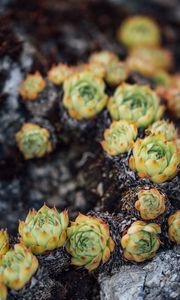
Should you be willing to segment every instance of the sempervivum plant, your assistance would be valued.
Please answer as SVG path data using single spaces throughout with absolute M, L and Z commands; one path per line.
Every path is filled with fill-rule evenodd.
M 118 120 L 122 119 L 124 120 L 135 121 L 138 128 L 141 127 L 146 128 L 155 121 L 161 118 L 164 110 L 164 107 L 160 105 L 160 101 L 156 93 L 151 89 L 147 86 L 133 85 L 124 83 L 117 88 L 114 94 L 110 99 L 108 105 L 108 109 L 113 120 Z
M 72 264 L 78 266 L 83 266 L 90 271 L 94 270 L 99 266 L 101 262 L 104 263 L 108 261 L 111 253 L 114 249 L 114 242 L 111 238 L 108 225 L 100 218 L 92 217 L 79 214 L 75 221 L 71 223 L 71 225 L 67 231 L 68 239 L 66 249 L 72 256 L 71 261 Z
M 139 177 L 143 178 L 147 178 L 152 181 L 156 183 L 161 183 L 171 179 L 176 175 L 178 171 L 178 167 L 180 160 L 180 156 L 178 152 L 177 146 L 175 141 L 165 141 L 164 135 L 158 134 L 153 134 L 143 139 L 138 139 L 135 143 L 133 149 L 133 154 L 130 158 L 129 165 L 132 170 L 137 171 Z
M 25 99 L 30 100 L 35 100 L 37 97 L 39 93 L 43 91 L 46 85 L 46 83 L 45 81 L 39 72 L 34 73 L 36 74 L 31 74 L 27 75 L 26 79 L 21 83 L 19 91 L 21 96 Z
M 49 70 L 48 75 L 48 79 L 52 82 L 57 85 L 60 85 L 73 73 L 74 69 L 73 67 L 70 67 L 64 64 L 59 64 L 55 66 L 54 66 Z
M 151 258 L 155 256 L 156 255 L 156 251 L 159 249 L 160 245 L 160 240 L 157 234 L 161 233 L 160 225 L 153 223 L 148 224 L 142 221 L 135 221 L 128 229 L 121 239 L 121 244 L 124 251 L 124 256 L 127 260 L 139 262 L 142 262 Z
M 7 232 L 7 230 L 5 230 L 1 229 L 0 232 L 0 255 L 3 255 L 8 251 L 9 247 L 9 236 Z
M 25 221 L 19 221 L 19 231 L 20 239 L 33 253 L 38 254 L 42 254 L 48 251 L 56 249 L 64 245 L 66 238 L 66 231 L 69 221 L 68 214 L 66 210 L 60 213 L 54 208 L 50 209 L 45 204 L 42 208 L 37 211 L 31 210 L 27 216 Z
M 126 80 L 128 76 L 128 74 L 126 66 L 123 62 L 117 61 L 119 62 L 113 62 L 108 65 L 107 64 L 106 71 L 105 79 L 108 84 L 112 86 L 116 86 L 120 84 L 122 82 Z
M 25 159 L 39 158 L 52 151 L 52 144 L 50 138 L 50 133 L 48 129 L 40 127 L 39 125 L 31 123 L 25 123 L 21 128 L 16 134 L 16 139 L 17 145 L 19 149 L 22 153 Z
M 160 32 L 158 27 L 156 23 L 151 19 L 145 16 L 135 16 L 125 19 L 125 20 L 120 27 L 117 34 L 118 36 L 119 41 L 123 43 L 125 46 L 130 47 L 147 46 L 147 47 L 151 46 L 155 46 L 159 45 L 160 41 Z
M 34 116 L 48 117 L 50 118 L 53 114 L 55 110 L 57 102 L 57 93 L 56 89 L 52 83 L 46 79 L 43 79 L 43 78 L 38 71 L 34 74 L 28 74 L 24 81 L 21 83 L 19 91 L 21 98 L 22 103 L 31 115 Z
M 169 217 L 168 222 L 168 233 L 169 239 L 177 243 L 178 244 L 180 244 L 180 210 L 177 211 Z
M 0 300 L 6 300 L 7 298 L 7 289 L 4 283 L 2 282 L 0 282 Z
M 165 206 L 165 195 L 159 192 L 156 188 L 151 188 L 153 189 L 143 190 L 143 189 L 138 192 L 138 199 L 135 203 L 135 207 L 140 213 L 142 219 L 146 220 L 155 219 L 165 212 L 166 207 Z
M 74 69 L 74 73 L 78 73 L 83 71 L 87 71 L 92 73 L 96 76 L 102 78 L 104 78 L 105 74 L 105 66 L 101 63 L 96 62 L 92 62 L 88 64 L 81 64 L 77 65 Z
M 104 49 L 103 51 L 92 53 L 89 58 L 89 62 L 92 63 L 101 64 L 106 67 L 107 66 L 113 63 L 118 63 L 119 59 L 117 55 L 115 53 L 105 50 Z
M 162 70 L 166 70 L 171 68 L 173 60 L 172 55 L 168 50 L 159 48 L 149 48 L 139 47 L 134 49 L 130 52 L 130 53 L 127 60 L 127 64 L 129 71 L 135 71 L 145 76 L 153 77 L 155 76 L 157 71 Z
M 105 88 L 105 84 L 101 78 L 94 76 L 94 73 L 84 71 L 73 75 L 68 78 L 64 83 L 64 93 L 63 104 L 67 109 L 70 116 L 76 119 L 86 119 L 94 117 L 97 114 L 104 108 L 107 102 L 107 96 L 104 92 Z
M 110 128 L 105 130 L 104 133 L 104 139 L 101 143 L 102 146 L 105 151 L 110 155 L 116 155 L 124 153 L 128 151 L 133 145 L 135 138 L 136 140 L 137 134 L 137 129 L 136 125 L 132 122 L 129 122 L 125 120 L 121 120 L 119 121 L 115 121 L 111 124 Z
M 4 255 L 0 257 L 0 281 L 1 281 L 6 284 L 9 288 L 16 290 L 18 290 L 24 287 L 25 285 L 31 278 L 34 275 L 38 268 L 38 261 L 37 259 L 24 245 L 20 244 L 15 244 L 13 249 L 11 249 Z
M 163 119 L 155 122 L 148 128 L 146 132 L 149 133 L 160 133 L 164 135 L 166 140 L 169 141 L 176 139 L 178 135 L 177 133 L 177 129 L 175 127 L 174 123 Z

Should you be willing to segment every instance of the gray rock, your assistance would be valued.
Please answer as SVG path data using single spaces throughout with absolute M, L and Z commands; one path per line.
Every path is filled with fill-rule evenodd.
M 147 263 L 139 264 L 134 264 L 121 266 L 112 276 L 102 275 L 99 278 L 100 285 L 101 291 L 101 300 L 161 300 L 180 299 L 180 247 L 176 247 L 172 250 L 169 250 L 160 252 L 153 260 Z

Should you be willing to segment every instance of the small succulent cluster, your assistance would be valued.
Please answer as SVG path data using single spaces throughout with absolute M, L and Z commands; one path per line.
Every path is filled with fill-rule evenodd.
M 93 61 L 86 64 L 81 64 L 77 65 L 74 69 L 74 73 L 77 73 L 87 71 L 95 75 L 95 76 L 103 79 L 105 76 L 105 66 L 101 63 L 95 62 L 97 61 L 93 62 Z
M 121 62 L 118 57 L 118 56 L 113 53 L 109 51 L 100 51 L 102 52 L 97 52 L 90 55 L 89 61 L 90 65 L 97 64 L 95 65 L 99 68 L 100 66 L 104 68 L 104 76 L 103 76 L 106 82 L 111 86 L 116 86 L 123 82 L 127 79 L 128 75 L 128 71 L 126 66 L 125 63 Z
M 2 282 L 10 288 L 12 289 L 19 290 L 23 288 L 25 284 L 29 281 L 38 268 L 38 261 L 36 257 L 25 247 L 21 244 L 15 244 L 13 248 L 9 250 L 6 254 L 0 257 L 0 281 Z
M 161 183 L 171 179 L 177 174 L 180 161 L 180 158 L 177 146 L 175 141 L 166 141 L 164 135 L 158 134 L 153 134 L 143 139 L 138 139 L 135 143 L 133 149 L 133 154 L 130 158 L 129 163 L 131 169 L 137 172 L 139 177 L 147 178 L 156 183 Z
M 118 227 L 123 228 L 124 219 L 118 219 L 114 223 L 113 216 L 109 215 L 109 219 L 97 215 L 84 215 L 80 213 L 76 219 L 69 226 L 69 221 L 68 214 L 66 210 L 60 213 L 54 208 L 50 208 L 45 205 L 37 211 L 31 210 L 24 221 L 19 221 L 19 244 L 15 244 L 9 248 L 9 238 L 6 231 L 1 230 L 0 241 L 0 295 L 2 300 L 6 300 L 7 294 L 7 288 L 17 291 L 21 290 L 30 281 L 37 271 L 39 267 L 39 257 L 41 262 L 43 256 L 48 259 L 48 255 L 63 247 L 71 257 L 71 264 L 79 267 L 83 267 L 90 271 L 97 269 L 101 265 L 107 263 L 110 259 L 111 255 L 115 250 L 117 246 L 117 240 L 123 251 L 123 256 L 126 260 L 140 262 L 150 259 L 155 256 L 161 244 L 159 236 L 161 232 L 160 225 L 153 223 L 148 224 L 143 221 L 139 220 L 132 223 L 123 231 L 122 236 L 118 235 L 115 242 L 112 236 L 115 238 L 114 234 L 118 234 Z M 138 199 L 135 204 L 136 209 L 140 211 L 141 219 L 146 220 L 155 219 L 164 212 L 165 208 L 164 197 L 156 188 L 145 190 L 140 190 L 138 194 Z M 179 211 L 176 212 L 168 218 L 168 231 L 169 239 L 179 244 Z M 119 260 L 123 259 L 122 258 L 119 251 Z
M 46 85 L 46 83 L 45 81 L 39 72 L 34 73 L 36 74 L 31 74 L 27 75 L 26 79 L 22 82 L 19 91 L 20 95 L 22 96 L 24 100 L 34 100 L 37 98 L 38 94 L 42 92 L 44 89 Z
M 24 156 L 25 159 L 39 158 L 52 151 L 52 145 L 50 139 L 50 132 L 45 128 L 41 128 L 39 125 L 31 123 L 25 123 L 22 127 L 19 132 L 16 133 L 16 139 L 19 150 L 21 151 Z
M 60 213 L 55 208 L 51 209 L 44 205 L 39 211 L 31 210 L 27 216 L 25 222 L 21 221 L 19 223 L 19 229 L 20 241 L 26 245 L 34 254 L 42 254 L 48 251 L 56 249 L 64 245 L 66 238 L 66 230 L 69 222 L 68 215 L 66 210 Z
M 104 108 L 107 102 L 107 96 L 104 92 L 105 88 L 105 85 L 102 79 L 98 77 L 95 77 L 92 73 L 84 71 L 86 72 L 81 72 L 73 75 L 67 79 L 64 83 L 64 94 L 63 101 L 64 105 L 68 110 L 70 116 L 77 119 L 90 118 L 94 117 L 98 113 Z
M 158 236 L 161 232 L 160 226 L 154 223 L 150 223 L 148 224 L 142 221 L 136 221 L 131 225 L 127 231 L 127 233 L 125 233 L 121 239 L 121 244 L 124 250 L 124 257 L 128 260 L 132 260 L 138 262 L 142 262 L 155 256 L 158 249 L 159 249 L 160 245 L 160 240 Z
M 100 219 L 95 217 L 91 217 L 80 214 L 79 215 L 74 222 L 71 222 L 71 226 L 67 229 L 67 233 L 68 239 L 66 247 L 67 251 L 72 255 L 71 264 L 78 266 L 83 266 L 90 271 L 94 270 L 99 266 L 101 262 L 104 263 L 108 261 L 110 257 L 110 253 L 114 250 L 114 242 L 111 237 L 108 226 L 105 222 Z
M 139 47 L 131 50 L 128 57 L 127 62 L 128 69 L 131 71 L 135 71 L 145 76 L 154 78 L 157 72 L 164 70 L 169 70 L 172 66 L 172 58 L 171 53 L 167 50 L 159 48 L 151 48 Z
M 157 24 L 151 19 L 145 16 L 134 16 L 126 19 L 125 20 L 122 24 L 118 31 L 118 37 L 119 41 L 123 43 L 126 47 L 130 48 L 134 48 L 140 46 L 154 47 L 159 45 L 160 43 L 161 38 L 159 29 Z
M 117 63 L 118 61 L 119 60 L 117 55 L 116 54 L 109 51 L 103 50 L 105 51 L 96 52 L 91 54 L 89 58 L 89 62 L 92 63 L 100 64 L 106 67 L 112 63 Z
M 152 134 L 163 134 L 165 138 L 167 141 L 171 141 L 176 140 L 178 136 L 177 129 L 176 130 L 175 126 L 173 122 L 166 121 L 168 120 L 163 119 L 155 122 L 148 128 L 146 132 Z
M 160 105 L 160 101 L 158 97 L 154 91 L 147 86 L 143 86 L 126 84 L 121 84 L 116 90 L 113 96 L 110 100 L 108 104 L 108 109 L 111 115 L 112 119 L 117 120 L 123 119 L 124 120 L 135 121 L 138 127 L 145 128 L 151 124 L 155 121 L 161 118 L 164 108 Z
M 155 219 L 165 212 L 166 207 L 165 206 L 165 195 L 159 192 L 156 188 L 151 188 L 153 189 L 144 190 L 140 190 L 138 193 L 138 199 L 135 203 L 135 207 L 140 213 L 142 219 L 144 220 L 148 220 Z
M 68 66 L 64 64 L 59 64 L 57 65 L 52 67 L 48 73 L 48 79 L 53 83 L 57 85 L 61 85 L 73 72 L 73 68 Z
M 126 46 L 128 49 L 128 56 L 126 60 L 127 69 L 129 73 L 133 72 L 137 72 L 143 76 L 150 78 L 155 88 L 157 93 L 166 100 L 167 108 L 174 117 L 178 119 L 180 118 L 180 102 L 179 97 L 180 93 L 179 74 L 172 75 L 168 72 L 172 69 L 174 60 L 171 51 L 161 46 L 161 36 L 160 31 L 158 25 L 154 21 L 148 17 L 139 15 L 140 16 L 133 16 L 126 19 L 121 25 L 118 30 L 117 35 L 119 42 Z
M 9 237 L 7 231 L 3 230 L 0 231 L 0 299 L 6 300 L 7 294 L 7 287 L 12 290 L 19 291 L 30 281 L 37 271 L 39 267 L 38 257 L 48 257 L 48 253 L 63 247 L 66 247 L 67 252 L 71 254 L 71 263 L 76 266 L 83 266 L 90 271 L 96 269 L 101 263 L 105 263 L 109 260 L 111 252 L 114 250 L 114 242 L 111 237 L 108 225 L 104 221 L 99 218 L 87 216 L 80 214 L 73 223 L 68 227 L 69 221 L 67 209 L 60 213 L 54 208 L 50 208 L 45 205 L 37 211 L 33 210 L 30 210 L 25 220 L 19 222 L 19 244 L 15 244 L 9 248 Z
M 105 130 L 104 133 L 104 139 L 101 143 L 102 146 L 105 151 L 110 155 L 116 155 L 124 153 L 129 151 L 129 149 L 133 147 L 134 140 L 136 139 L 137 135 L 137 128 L 135 124 L 136 123 L 125 121 L 127 120 L 122 120 L 118 121 L 113 121 L 110 127 L 110 128 Z

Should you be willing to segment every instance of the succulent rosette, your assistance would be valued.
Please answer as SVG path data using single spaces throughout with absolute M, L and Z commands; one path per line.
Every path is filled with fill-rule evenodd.
M 113 63 L 118 63 L 119 59 L 117 55 L 115 53 L 105 50 L 102 51 L 93 53 L 92 53 L 89 58 L 90 65 L 92 63 L 101 64 L 106 67 L 107 66 Z
M 4 255 L 0 257 L 0 281 L 1 281 L 10 288 L 15 290 L 19 290 L 25 286 L 25 285 L 31 278 L 34 275 L 38 268 L 38 261 L 37 259 L 24 245 L 20 244 L 15 244 L 13 249 L 11 249 Z
M 0 282 L 0 300 L 6 300 L 7 298 L 7 289 L 4 283 L 2 282 Z
M 97 77 L 104 78 L 105 76 L 105 70 L 106 72 L 105 66 L 101 63 L 92 62 L 88 64 L 80 64 L 75 67 L 74 72 L 75 73 L 77 73 L 87 71 L 92 73 Z
M 145 16 L 144 16 L 138 15 L 140 16 L 135 16 L 127 18 L 122 24 L 119 29 L 117 34 L 118 38 L 118 40 L 124 44 L 125 46 L 129 48 L 141 46 L 145 46 L 149 47 L 152 46 L 156 46 L 160 44 L 160 38 L 161 40 L 159 28 L 156 23 L 151 19 Z
M 114 250 L 114 242 L 111 238 L 108 225 L 100 218 L 92 217 L 79 214 L 75 221 L 76 222 L 71 222 L 71 226 L 67 230 L 68 239 L 66 247 L 67 252 L 71 254 L 72 257 L 71 262 L 74 265 L 79 266 L 83 266 L 90 271 L 95 269 L 99 266 L 101 262 L 104 263 L 108 261 L 110 257 L 110 253 Z
M 178 137 L 177 130 L 175 127 L 174 123 L 163 119 L 155 122 L 148 128 L 146 132 L 151 134 L 155 133 L 159 134 L 163 134 L 164 135 L 166 140 L 169 141 L 175 140 Z
M 60 213 L 54 208 L 50 209 L 45 204 L 42 208 L 37 211 L 31 210 L 27 216 L 25 221 L 19 221 L 19 233 L 21 242 L 25 244 L 34 254 L 42 254 L 48 251 L 56 249 L 64 245 L 66 238 L 66 231 L 69 221 L 68 214 L 66 210 Z
M 5 230 L 1 229 L 0 232 L 0 256 L 3 255 L 8 251 L 9 247 L 9 236 L 7 232 L 7 230 Z
M 162 183 L 173 178 L 177 174 L 178 170 L 178 166 L 180 162 L 180 156 L 178 152 L 177 146 L 175 141 L 165 141 L 164 135 L 158 134 L 153 134 L 143 139 L 138 139 L 135 143 L 133 149 L 133 154 L 130 158 L 129 165 L 132 170 L 137 171 L 139 177 L 143 178 L 147 178 L 152 181 L 156 183 Z
M 118 120 L 122 119 L 123 120 L 135 121 L 138 128 L 141 127 L 146 128 L 155 121 L 161 118 L 164 110 L 164 107 L 160 105 L 160 101 L 156 93 L 151 89 L 147 86 L 133 85 L 124 83 L 117 88 L 113 96 L 108 103 L 108 109 L 113 120 Z
M 178 244 L 180 244 L 180 210 L 177 211 L 168 218 L 168 233 L 169 239 L 177 243 Z
M 166 70 L 171 68 L 173 61 L 172 55 L 168 50 L 161 48 L 153 48 L 137 47 L 139 48 L 132 49 L 132 50 L 129 55 L 127 61 L 127 66 L 130 72 L 131 71 L 135 71 L 145 76 L 152 77 L 157 76 L 157 72 L 161 70 Z M 167 77 L 166 75 L 166 79 L 167 81 Z M 161 77 L 162 79 L 162 74 Z
M 121 239 L 121 244 L 124 251 L 124 256 L 127 260 L 139 262 L 143 262 L 144 261 L 150 259 L 156 255 L 156 251 L 159 249 L 160 245 L 160 240 L 157 234 L 161 233 L 160 225 L 153 223 L 148 224 L 142 221 L 137 221 L 133 223 L 132 224 L 127 231 L 123 236 Z
M 105 88 L 105 84 L 101 78 L 97 77 L 91 72 L 84 71 L 73 75 L 68 78 L 64 83 L 64 94 L 63 103 L 65 107 L 66 107 L 68 111 L 70 116 L 77 119 L 86 119 L 94 117 L 97 114 L 104 108 L 107 102 L 107 96 L 104 92 Z
M 36 74 L 28 74 L 25 80 L 21 83 L 19 91 L 21 96 L 26 100 L 35 100 L 38 96 L 38 94 L 42 92 L 44 89 L 46 85 L 46 83 L 45 81 L 39 72 L 34 73 Z
M 48 75 L 48 79 L 52 82 L 57 85 L 61 85 L 69 76 L 73 74 L 74 70 L 74 68 L 72 67 L 70 67 L 64 64 L 57 64 L 59 65 L 54 66 L 49 70 Z
M 16 138 L 17 146 L 24 156 L 25 159 L 39 158 L 52 151 L 52 145 L 50 139 L 50 133 L 47 128 L 43 128 L 36 124 L 30 123 L 25 123 L 21 128 L 19 132 L 16 133 Z
M 132 122 L 129 122 L 125 120 L 121 120 L 119 121 L 115 121 L 111 124 L 110 128 L 105 130 L 104 133 L 104 139 L 101 143 L 102 146 L 105 151 L 110 155 L 116 155 L 121 154 L 127 152 L 132 147 L 137 136 L 137 129 L 136 125 Z
M 165 195 L 159 192 L 156 188 L 151 188 L 153 189 L 143 190 L 143 189 L 138 192 L 138 199 L 135 203 L 135 207 L 140 213 L 142 219 L 146 220 L 155 219 L 165 212 L 166 207 L 165 206 Z
M 127 79 L 128 75 L 127 69 L 125 64 L 119 61 L 118 62 L 114 62 L 109 64 L 106 68 L 106 72 L 105 79 L 108 84 L 112 86 L 116 86 Z

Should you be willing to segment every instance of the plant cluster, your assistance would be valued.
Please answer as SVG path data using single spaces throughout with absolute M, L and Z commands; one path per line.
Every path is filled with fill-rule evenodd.
M 20 95 L 24 102 L 37 105 L 42 108 L 48 106 L 49 100 L 46 96 L 45 89 L 51 91 L 52 85 L 58 95 L 53 96 L 53 100 L 48 109 L 49 114 L 57 100 L 68 122 L 75 123 L 98 122 L 98 118 L 105 110 L 108 121 L 104 127 L 104 139 L 100 143 L 104 151 L 100 152 L 104 158 L 115 163 L 125 157 L 128 172 L 134 175 L 133 180 L 148 179 L 151 188 L 139 190 L 133 207 L 139 215 L 139 220 L 128 225 L 118 237 L 118 245 L 121 249 L 118 254 L 120 260 L 123 256 L 126 260 L 140 262 L 150 259 L 155 256 L 161 244 L 161 224 L 152 223 L 167 211 L 165 196 L 157 187 L 161 184 L 174 178 L 179 171 L 180 157 L 180 145 L 178 133 L 174 124 L 162 118 L 166 107 L 176 119 L 180 117 L 179 82 L 179 74 L 172 75 L 168 73 L 173 64 L 173 58 L 169 51 L 161 47 L 161 40 L 159 28 L 155 22 L 149 18 L 142 16 L 137 16 L 126 19 L 118 31 L 118 40 L 127 47 L 128 55 L 126 62 L 120 60 L 117 54 L 104 50 L 91 54 L 87 63 L 83 63 L 72 67 L 61 63 L 51 68 L 45 80 L 39 73 L 29 74 L 20 86 Z M 59 213 L 56 208 L 50 208 L 45 205 L 37 211 L 33 209 L 28 214 L 25 221 L 20 221 L 18 230 L 19 238 L 19 244 L 9 246 L 9 237 L 6 230 L 0 230 L 0 299 L 6 299 L 8 289 L 19 290 L 26 286 L 38 270 L 40 259 L 56 252 L 61 248 L 71 257 L 71 264 L 92 271 L 111 260 L 117 248 L 117 241 L 111 225 L 101 217 L 79 214 L 75 220 L 69 224 L 69 218 L 67 210 Z M 25 160 L 43 157 L 53 151 L 52 131 L 46 126 L 42 126 L 35 122 L 25 122 L 16 133 L 15 137 L 18 149 L 23 155 Z M 179 210 L 169 216 L 167 224 L 169 240 L 178 244 L 180 243 L 180 223 Z M 151 78 L 152 86 L 132 84 L 130 77 L 134 71 Z M 166 106 L 162 102 L 160 96 L 163 96 L 166 101 Z M 62 102 L 59 98 L 62 93 Z M 117 225 L 121 228 L 121 223 Z
M 16 141 L 19 149 L 22 153 L 23 154 L 25 159 L 39 158 L 52 151 L 52 145 L 50 139 L 50 132 L 45 128 L 41 128 L 39 125 L 31 123 L 25 123 L 21 128 L 19 132 L 16 133 Z
M 56 208 L 49 208 L 46 204 L 38 210 L 30 210 L 24 222 L 19 220 L 19 226 L 18 230 L 19 236 L 19 243 L 15 244 L 9 248 L 9 237 L 7 231 L 0 230 L 0 243 L 0 294 L 2 300 L 6 299 L 7 293 L 7 288 L 18 291 L 24 287 L 32 278 L 39 268 L 39 264 L 38 259 L 63 247 L 71 255 L 71 264 L 79 267 L 83 267 L 90 271 L 97 269 L 102 264 L 107 263 L 110 259 L 111 255 L 115 250 L 117 241 L 113 241 L 111 230 L 109 223 L 97 216 L 89 216 L 79 213 L 78 217 L 69 226 L 69 219 L 67 210 L 59 213 Z M 121 244 L 124 258 L 131 261 L 141 262 L 149 259 L 156 255 L 161 243 L 159 235 L 161 231 L 160 225 L 153 223 L 149 223 L 139 220 L 128 226 L 128 227 L 119 238 L 119 245 Z M 138 200 L 135 205 L 140 212 L 142 219 L 154 219 L 165 211 L 164 196 L 154 189 L 142 190 L 138 193 Z M 179 211 L 169 217 L 168 222 L 168 231 L 169 239 L 179 244 Z

